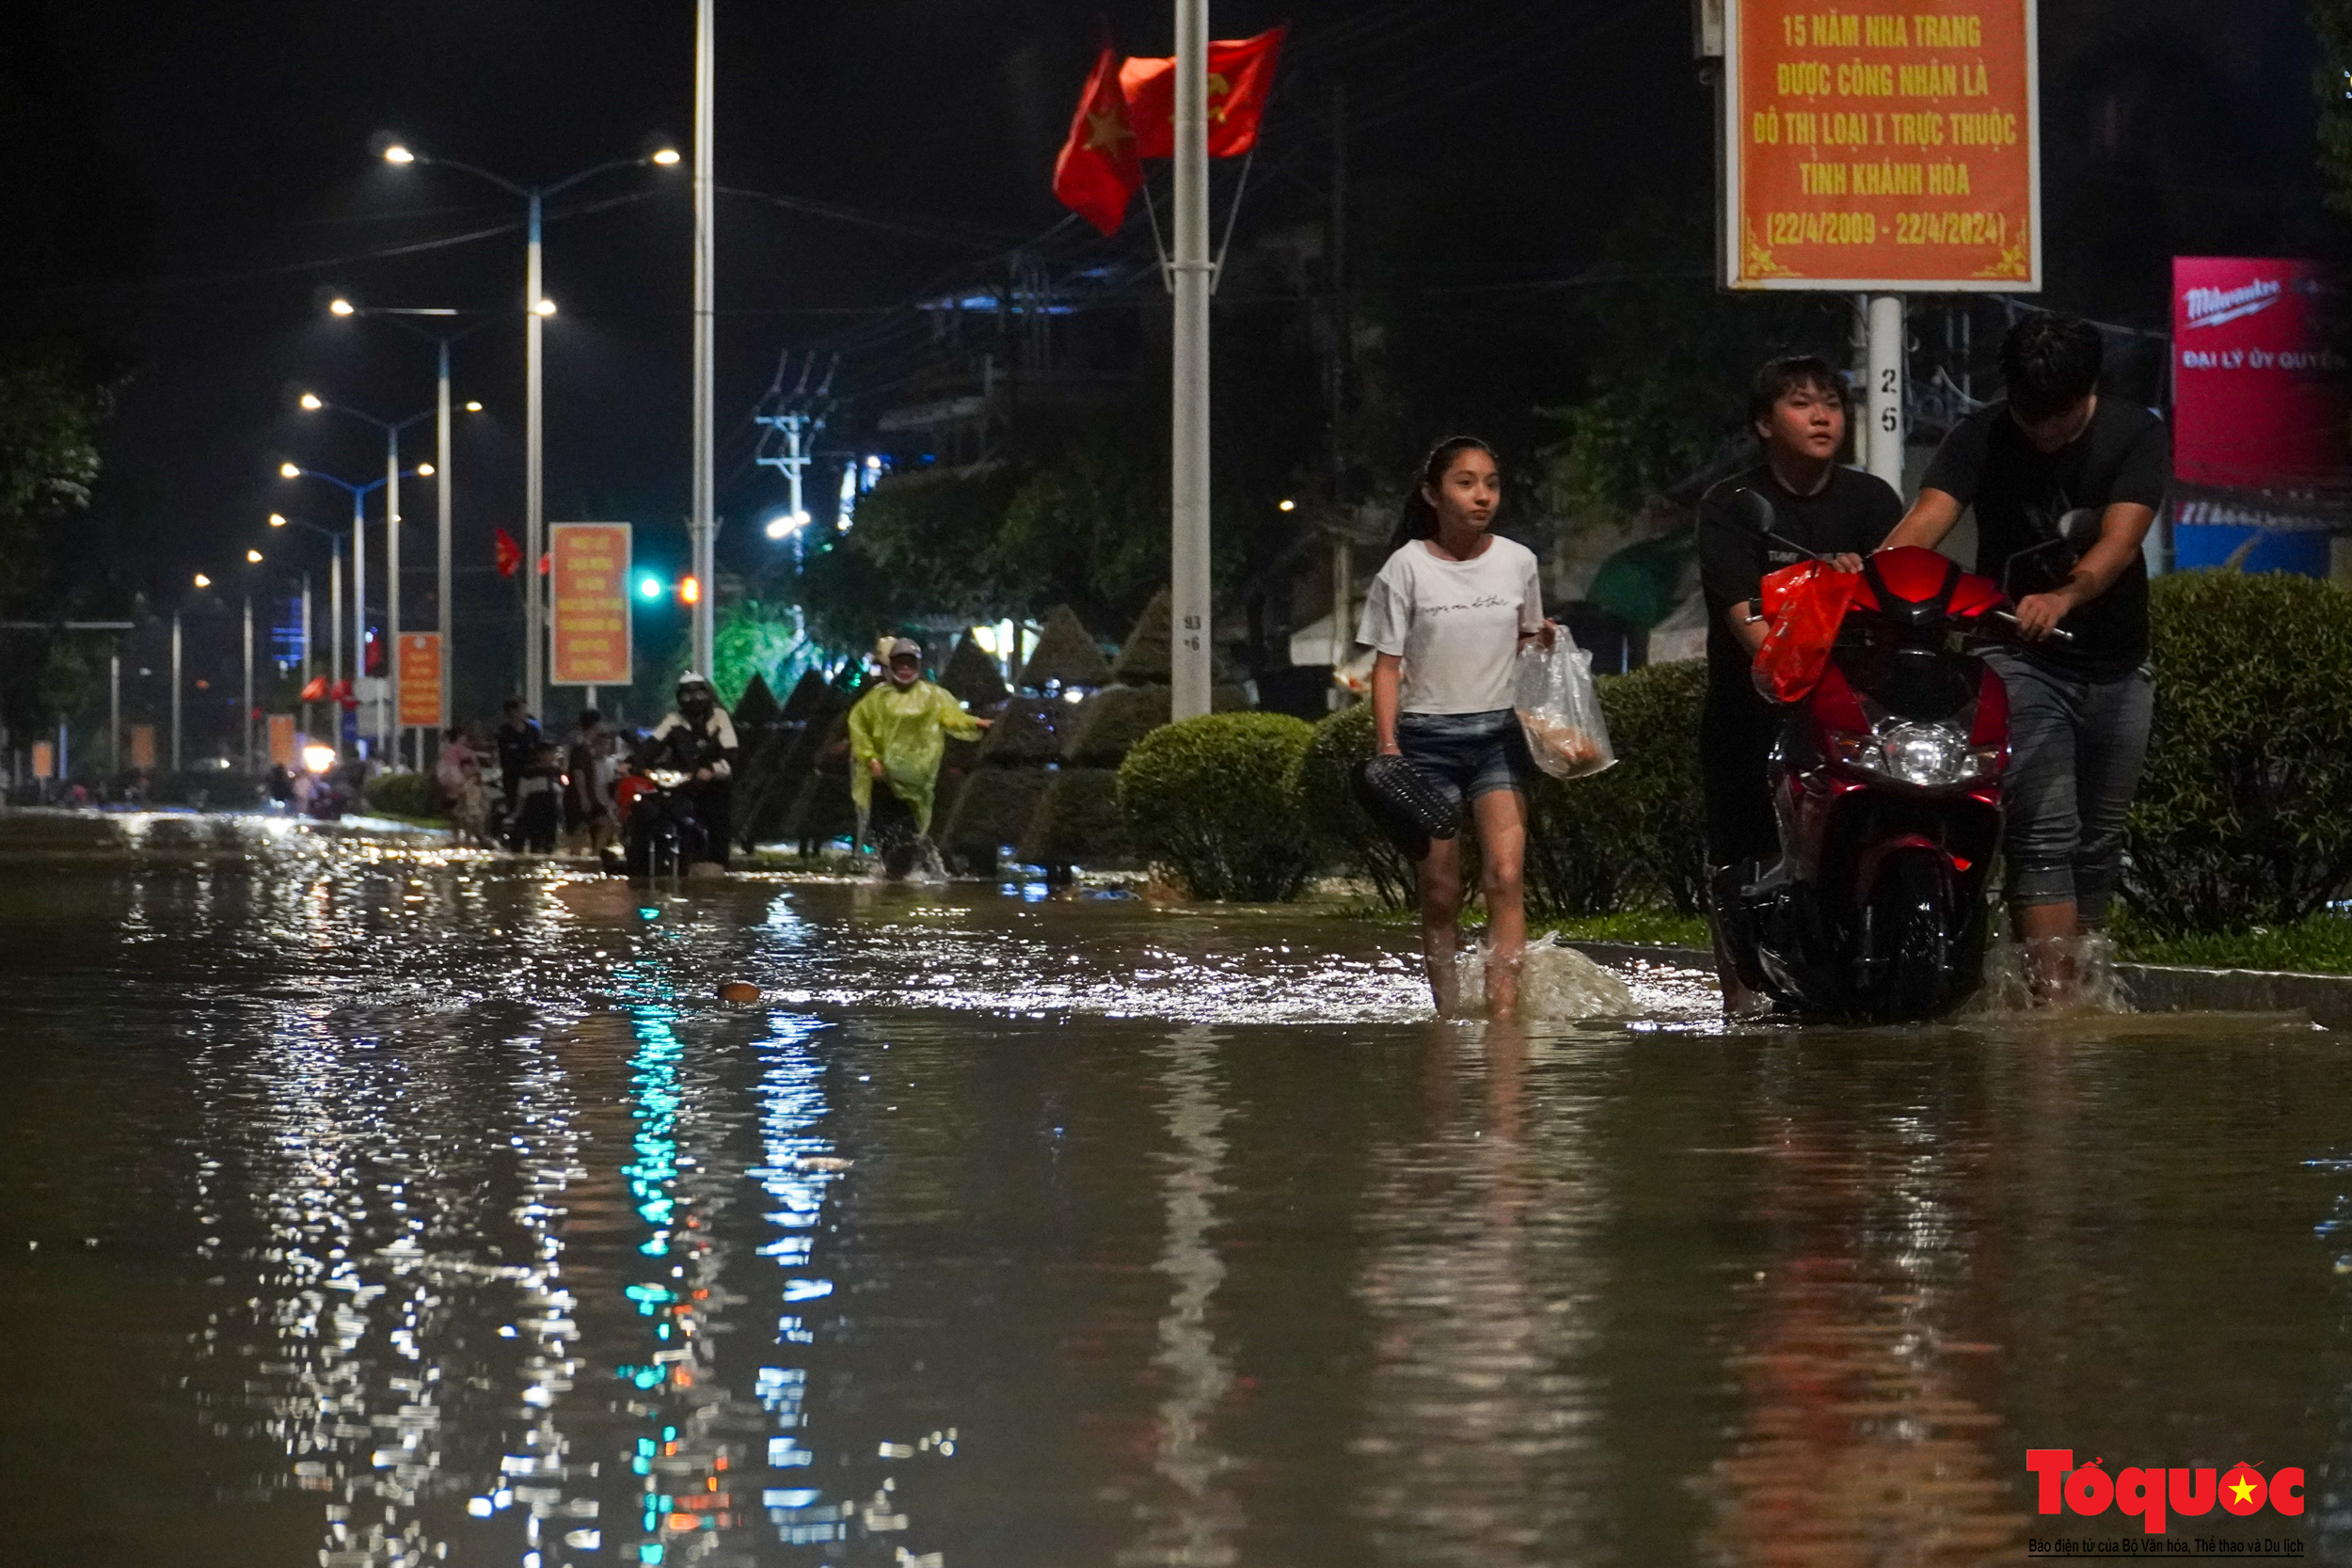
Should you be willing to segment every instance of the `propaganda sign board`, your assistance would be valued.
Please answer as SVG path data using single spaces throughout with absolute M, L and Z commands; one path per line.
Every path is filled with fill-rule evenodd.
M 439 633 L 403 633 L 401 640 L 401 657 L 398 716 L 401 726 L 439 728 L 444 722 L 441 700 L 442 679 L 442 650 Z
M 2042 286 L 2036 0 L 1870 0 L 1841 6 L 1820 0 L 1724 0 L 1723 282 L 1731 289 L 1879 292 L 2036 291 Z
M 549 526 L 549 552 L 553 604 L 551 685 L 627 686 L 630 681 L 631 607 L 627 590 L 631 562 L 631 526 L 624 523 L 574 523 Z

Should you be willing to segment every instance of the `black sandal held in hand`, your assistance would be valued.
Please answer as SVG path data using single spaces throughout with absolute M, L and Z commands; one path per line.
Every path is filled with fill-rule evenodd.
M 1358 765 L 1350 774 L 1359 801 L 1407 857 L 1416 863 L 1427 855 L 1431 841 L 1452 839 L 1459 830 L 1459 816 L 1455 803 L 1402 756 L 1378 754 Z

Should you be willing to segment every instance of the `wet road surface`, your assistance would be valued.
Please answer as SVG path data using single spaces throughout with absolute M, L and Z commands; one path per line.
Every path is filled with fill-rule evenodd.
M 744 877 L 664 896 L 558 869 L 223 818 L 0 817 L 0 1023 L 8 1070 L 0 1161 L 0 1560 L 31 1565 L 784 1563 L 936 1568 L 1099 1564 L 1950 1564 L 2023 1562 L 2029 1534 L 2137 1535 L 2134 1520 L 2036 1519 L 2025 1449 L 2062 1446 L 2121 1465 L 2306 1466 L 2307 1514 L 2174 1521 L 2172 1532 L 2292 1539 L 2315 1561 L 2346 1561 L 2352 1091 L 2338 1038 L 2282 1019 L 2091 1018 L 1909 1029 L 1722 1029 L 1688 980 L 1641 978 L 1642 1019 L 1517 1030 L 1428 1022 L 1406 931 L 1296 913 L 1203 913 L 972 884 L 928 891 Z M 719 981 L 760 984 L 761 1005 L 721 1005 Z

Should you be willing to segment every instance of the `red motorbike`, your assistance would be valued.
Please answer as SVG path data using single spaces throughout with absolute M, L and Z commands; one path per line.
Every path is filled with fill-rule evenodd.
M 1987 925 L 1986 881 L 2002 835 L 2001 776 L 2009 758 L 2009 706 L 2002 680 L 1978 655 L 1986 643 L 2010 638 L 2014 625 L 1999 587 L 1928 548 L 1899 547 L 1869 556 L 1859 578 L 1822 584 L 1850 598 L 1809 689 L 1783 708 L 1786 723 L 1769 768 L 1782 852 L 1777 862 L 1724 867 L 1712 891 L 1728 948 L 1744 982 L 1801 1014 L 1887 1022 L 1936 1017 L 1964 1002 L 1979 986 Z M 1754 496 L 1756 531 L 1783 548 L 1820 560 L 1772 532 L 1770 502 Z

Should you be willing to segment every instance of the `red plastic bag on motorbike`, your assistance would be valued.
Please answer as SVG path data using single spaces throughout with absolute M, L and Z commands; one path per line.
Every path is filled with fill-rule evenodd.
M 1783 704 L 1797 702 L 1810 692 L 1820 678 L 1845 614 L 1862 582 L 1861 574 L 1836 570 L 1821 562 L 1803 562 L 1764 576 L 1757 608 L 1772 626 L 1753 663 L 1752 675 L 1757 689 L 1771 701 Z

